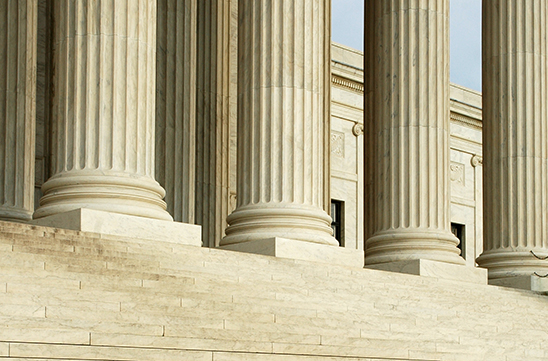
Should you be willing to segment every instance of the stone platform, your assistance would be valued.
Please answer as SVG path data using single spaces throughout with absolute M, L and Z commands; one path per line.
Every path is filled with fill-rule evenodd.
M 245 361 L 333 361 L 427 360 L 466 361 L 474 360 L 539 361 L 548 359 L 548 298 L 537 293 L 486 285 L 346 266 L 340 266 L 162 242 L 154 242 L 134 237 L 114 236 L 5 222 L 0 222 L 0 359 L 19 361 L 28 360 Z
M 333 265 L 343 265 L 357 267 L 363 267 L 364 263 L 364 252 L 354 249 L 347 249 L 347 248 L 293 240 L 284 238 L 274 237 L 275 238 L 240 243 L 222 246 L 221 249 L 285 258 L 332 264 Z
M 37 225 L 108 235 L 140 238 L 158 242 L 162 242 L 200 246 L 202 243 L 200 226 L 176 222 L 146 218 L 110 212 L 101 211 L 87 208 L 82 208 L 34 220 L 30 223 Z

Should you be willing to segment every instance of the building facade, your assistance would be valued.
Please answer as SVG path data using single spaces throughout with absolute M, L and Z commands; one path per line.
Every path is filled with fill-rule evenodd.
M 253 241 L 271 238 L 301 239 L 298 244 L 342 245 L 347 248 L 366 252 L 366 263 L 373 265 L 421 259 L 429 259 L 473 267 L 482 250 L 482 175 L 475 168 L 483 163 L 480 139 L 481 102 L 478 94 L 448 85 L 447 3 L 433 0 L 431 7 L 438 18 L 423 19 L 420 10 L 385 18 L 392 10 L 381 3 L 367 3 L 365 75 L 370 75 L 364 84 L 361 55 L 340 46 L 329 46 L 329 4 L 279 3 L 280 19 L 269 3 L 248 5 L 227 1 L 194 3 L 163 0 L 154 5 L 147 2 L 114 2 L 101 5 L 83 2 L 7 2 L 4 6 L 6 40 L 4 48 L 4 110 L 5 146 L 2 211 L 5 219 L 38 220 L 81 208 L 201 225 L 203 246 L 238 248 Z M 531 177 L 542 164 L 542 141 L 525 155 L 522 173 L 532 196 L 515 215 L 498 216 L 499 225 L 486 224 L 486 254 L 479 259 L 491 267 L 492 279 L 543 273 L 547 266 L 533 255 L 544 257 L 544 211 L 526 211 L 529 204 L 543 205 L 543 172 Z M 536 22 L 536 5 L 523 5 L 523 27 L 530 26 L 537 37 L 525 35 L 512 49 L 521 46 L 535 54 L 543 49 L 543 21 Z M 530 134 L 543 134 L 543 120 L 530 131 L 522 122 L 495 144 Z M 536 88 L 509 82 L 511 94 L 523 90 L 526 104 L 543 104 Z M 518 180 L 502 182 L 500 173 L 486 189 L 517 195 Z M 330 199 L 344 216 L 339 223 L 339 243 L 331 236 Z M 486 4 L 486 16 L 496 17 L 495 25 L 518 17 Z M 524 225 L 491 239 L 489 227 L 523 221 Z M 489 143 L 500 162 L 498 172 L 512 172 L 504 151 Z M 545 117 L 542 107 L 537 113 L 511 113 L 504 121 Z M 494 52 L 490 44 L 498 41 L 486 25 L 484 50 Z M 501 266 L 506 256 L 519 258 L 528 265 Z M 488 92 L 484 103 L 500 106 L 502 96 Z M 390 53 L 379 52 L 391 38 L 399 40 Z M 392 85 L 385 89 L 379 74 L 393 74 Z M 521 63 L 502 62 L 506 74 Z M 290 21 L 283 16 L 293 11 L 304 19 Z M 402 39 L 394 25 L 410 27 Z M 485 82 L 503 75 L 485 72 Z M 540 235 L 528 246 L 530 230 Z M 286 225 L 303 221 L 285 234 Z M 496 112 L 496 120 L 486 120 L 499 124 L 503 113 Z M 282 22 L 271 29 L 262 22 Z M 268 14 L 257 20 L 253 11 Z M 524 220 L 524 214 L 536 214 L 532 220 Z M 544 77 L 528 70 L 534 80 Z M 545 71 L 541 61 L 535 70 Z M 265 145 L 265 155 L 257 149 Z
M 546 316 L 548 203 L 546 80 L 547 4 L 544 0 L 483 0 L 483 95 L 449 83 L 449 0 L 365 1 L 365 53 L 331 43 L 329 0 L 8 0 L 0 3 L 0 129 L 2 133 L 0 205 L 4 308 L 0 308 L 0 357 L 49 359 L 328 360 L 342 359 L 363 360 L 540 360 L 548 357 L 548 330 L 539 320 Z

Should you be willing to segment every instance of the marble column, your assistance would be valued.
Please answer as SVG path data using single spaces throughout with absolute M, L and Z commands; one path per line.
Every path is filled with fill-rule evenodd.
M 232 58 L 237 58 L 237 38 L 233 37 L 232 11 L 235 0 L 211 0 L 198 2 L 198 10 L 197 85 L 197 112 L 196 121 L 197 125 L 196 154 L 197 163 L 196 176 L 196 223 L 202 225 L 203 245 L 211 247 L 218 246 L 227 226 L 226 219 L 230 211 L 230 176 L 234 161 L 230 156 L 230 135 L 236 115 L 235 102 L 231 99 L 236 97 L 232 74 L 237 72 Z
M 196 0 L 158 0 L 156 103 L 156 178 L 166 191 L 167 209 L 176 222 L 195 223 L 195 211 L 196 125 L 196 32 L 197 21 L 196 17 L 197 5 Z
M 548 274 L 548 261 L 535 258 L 531 251 L 540 257 L 548 257 L 548 119 L 547 58 L 547 25 L 548 3 L 544 0 L 483 0 L 483 99 L 484 211 L 484 251 L 477 261 L 480 266 L 488 268 L 490 280 L 516 276 L 531 276 L 535 272 L 541 275 Z
M 34 143 L 35 137 L 36 51 L 37 3 L 33 0 L 1 0 L 0 5 L 0 219 L 20 221 L 31 221 L 34 208 Z
M 46 182 L 49 177 L 50 143 L 49 131 L 50 127 L 50 95 L 51 91 L 50 73 L 52 69 L 51 43 L 50 38 L 52 26 L 50 0 L 37 0 L 37 32 L 36 41 L 37 45 L 36 76 L 36 88 L 35 147 L 35 168 L 34 201 L 37 206 L 42 195 L 41 190 L 42 185 Z
M 364 113 L 364 173 L 364 240 L 366 240 L 374 234 L 375 228 L 375 204 L 374 181 L 376 160 L 375 149 L 375 116 L 374 114 L 375 96 L 375 9 L 378 1 L 365 1 L 364 13 L 365 17 L 364 28 Z
M 40 206 L 33 218 L 40 218 L 80 208 L 86 208 L 171 221 L 163 199 L 165 192 L 154 178 L 156 47 L 156 0 L 114 0 L 92 1 L 54 0 L 51 4 L 53 8 L 53 83 L 51 104 L 52 136 L 52 176 L 44 185 Z
M 404 0 L 378 0 L 367 6 L 366 23 L 373 24 L 374 30 L 368 26 L 368 41 L 374 41 L 374 49 L 370 48 L 371 44 L 366 44 L 366 50 L 374 52 L 374 65 L 368 67 L 368 77 L 374 77 L 374 109 L 367 126 L 368 138 L 373 144 L 373 153 L 368 155 L 366 180 L 370 202 L 367 216 L 374 219 L 367 227 L 370 237 L 366 242 L 366 265 L 374 265 L 402 261 L 430 260 L 456 264 L 464 264 L 457 247 L 459 240 L 450 232 L 449 126 L 449 0 L 408 1 Z M 366 80 L 367 91 L 372 92 L 370 80 Z
M 329 0 L 239 0 L 239 15 L 238 164 L 237 208 L 228 218 L 229 227 L 221 244 L 226 245 L 279 237 L 323 245 L 337 245 L 330 226 L 331 219 L 325 211 L 325 164 L 324 160 L 326 123 L 325 104 L 326 87 L 330 86 L 325 72 L 329 70 L 329 64 L 326 60 L 326 41 L 329 6 Z

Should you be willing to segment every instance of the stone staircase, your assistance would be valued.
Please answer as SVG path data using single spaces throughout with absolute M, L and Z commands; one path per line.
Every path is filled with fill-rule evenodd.
M 319 360 L 324 361 L 347 360 L 505 360 L 548 360 L 548 297 L 530 292 L 365 269 L 327 265 L 211 249 L 10 223 L 0 221 L 0 359 L 23 360 L 197 360 L 220 361 L 249 360 Z

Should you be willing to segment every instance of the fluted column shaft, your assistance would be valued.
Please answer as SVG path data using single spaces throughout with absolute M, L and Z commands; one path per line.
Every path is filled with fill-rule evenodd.
M 488 267 L 490 279 L 511 276 L 529 276 L 536 272 L 543 274 L 548 273 L 548 262 L 534 258 L 530 251 L 540 256 L 548 256 L 548 169 L 547 58 L 547 23 L 548 3 L 544 0 L 483 0 L 483 138 L 484 162 L 484 252 L 478 259 L 479 266 Z
M 231 58 L 237 56 L 236 51 L 237 45 L 232 37 L 231 21 L 233 0 L 212 0 L 198 2 L 198 16 L 197 107 L 197 147 L 196 193 L 196 223 L 202 225 L 203 245 L 213 247 L 218 246 L 226 227 L 226 219 L 229 213 L 230 197 L 229 187 L 230 173 L 230 138 L 231 118 L 236 116 L 230 97 L 235 97 L 231 76 L 233 72 Z
M 34 217 L 39 218 L 79 208 L 89 208 L 152 218 L 171 220 L 163 202 L 164 190 L 154 179 L 154 139 L 156 59 L 156 0 L 114 0 L 92 1 L 56 0 L 52 2 L 54 24 L 53 51 L 52 146 L 52 176 L 43 186 L 43 196 Z
M 196 15 L 197 4 L 196 0 L 158 0 L 157 68 L 156 95 L 156 178 L 166 191 L 167 209 L 176 222 L 194 223 L 195 217 L 194 207 L 195 203 L 196 129 Z
M 375 168 L 376 164 L 375 143 L 375 116 L 374 112 L 376 79 L 375 78 L 375 47 L 376 43 L 375 38 L 375 17 L 376 19 L 375 9 L 377 5 L 377 1 L 366 1 L 364 9 L 365 20 L 364 23 L 364 37 L 365 41 L 364 54 L 364 155 L 364 199 L 365 203 L 364 208 L 364 239 L 366 240 L 374 234 L 375 230 L 375 184 L 374 179 L 376 172 Z
M 36 42 L 37 16 L 37 2 L 32 0 L 2 0 L 0 4 L 0 219 L 10 220 L 25 221 L 31 220 L 34 209 L 34 155 L 35 121 Z
M 373 21 L 375 28 L 374 62 L 372 75 L 375 83 L 374 107 L 372 123 L 368 127 L 370 141 L 374 142 L 373 162 L 368 162 L 366 179 L 370 181 L 374 197 L 373 204 L 369 205 L 368 216 L 374 218 L 373 224 L 369 225 L 371 237 L 366 241 L 366 264 L 370 264 L 419 259 L 426 259 L 459 264 L 464 264 L 457 248 L 458 240 L 450 231 L 449 138 L 449 0 L 410 1 L 406 0 L 377 0 L 374 6 L 368 6 L 369 13 L 366 22 Z
M 325 72 L 330 70 L 326 58 L 327 48 L 325 38 L 328 34 L 329 0 L 239 0 L 239 25 L 238 154 L 238 181 L 237 208 L 228 218 L 229 226 L 222 244 L 230 244 L 276 237 L 333 245 L 337 244 L 330 227 L 331 220 L 325 211 L 325 164 L 324 159 L 326 123 L 325 105 L 326 79 Z

